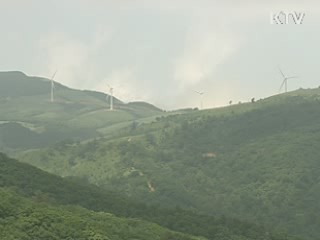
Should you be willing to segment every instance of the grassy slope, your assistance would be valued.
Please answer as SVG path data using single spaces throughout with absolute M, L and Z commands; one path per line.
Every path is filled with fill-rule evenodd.
M 50 83 L 48 79 L 33 77 L 29 77 L 20 72 L 0 72 L 0 149 L 10 148 L 15 149 L 23 148 L 28 149 L 34 147 L 41 147 L 61 141 L 71 139 L 76 139 L 81 140 L 104 135 L 110 135 L 119 128 L 112 126 L 121 123 L 128 125 L 134 121 L 164 114 L 161 110 L 153 106 L 146 103 L 135 103 L 125 104 L 116 98 L 114 99 L 115 111 L 109 111 L 109 105 L 106 99 L 107 95 L 99 92 L 74 90 L 57 83 L 55 85 L 55 103 L 50 103 Z M 13 134 L 21 141 L 14 141 L 9 138 Z M 12 125 L 14 122 L 16 130 L 12 131 Z
M 274 227 L 288 229 L 292 233 L 312 239 L 320 237 L 320 219 L 318 215 L 320 197 L 319 160 L 320 152 L 317 144 L 320 139 L 320 89 L 301 90 L 284 95 L 277 96 L 251 104 L 237 105 L 225 108 L 195 112 L 158 119 L 158 122 L 139 126 L 135 129 L 128 130 L 126 135 L 112 141 L 108 140 L 93 141 L 82 145 L 66 145 L 39 151 L 28 152 L 22 159 L 44 169 L 64 176 L 71 175 L 85 177 L 90 181 L 110 189 L 115 189 L 149 202 L 173 206 L 177 205 L 201 212 L 225 215 L 258 222 Z

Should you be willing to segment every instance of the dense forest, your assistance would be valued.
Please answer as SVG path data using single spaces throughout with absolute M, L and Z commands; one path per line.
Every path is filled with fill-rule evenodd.
M 199 236 L 203 236 L 208 239 L 267 240 L 276 240 L 293 239 L 283 232 L 272 232 L 256 224 L 223 217 L 217 217 L 201 215 L 180 209 L 165 209 L 155 206 L 143 204 L 119 194 L 101 189 L 76 178 L 62 178 L 42 171 L 26 164 L 20 163 L 1 154 L 0 159 L 0 191 L 2 196 L 0 206 L 2 220 L 0 226 L 3 236 L 12 236 L 12 238 L 2 238 L 6 239 L 15 239 L 19 237 L 25 239 L 43 238 L 48 239 L 90 239 L 109 239 L 105 236 L 112 236 L 112 239 L 131 239 L 132 235 L 140 236 L 137 239 L 145 239 L 149 236 L 153 239 L 195 239 L 186 235 L 170 232 L 174 231 Z M 98 221 L 108 222 L 103 224 Z
M 156 225 L 135 219 L 130 219 L 118 218 L 110 214 L 101 212 L 97 213 L 75 206 L 67 206 L 49 205 L 41 200 L 33 201 L 22 197 L 7 189 L 0 188 L 1 199 L 0 200 L 0 214 L 1 218 L 0 227 L 0 237 L 5 240 L 18 239 L 34 240 L 35 239 L 48 239 L 101 240 L 106 240 L 113 239 L 117 240 L 130 239 L 143 239 L 147 240 L 151 239 L 166 240 L 172 239 L 183 240 L 194 240 L 199 238 L 189 236 L 173 232 L 162 228 Z

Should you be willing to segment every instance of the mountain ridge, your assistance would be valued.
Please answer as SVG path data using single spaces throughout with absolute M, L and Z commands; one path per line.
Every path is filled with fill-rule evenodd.
M 10 152 L 18 148 L 32 148 L 55 143 L 72 139 L 76 139 L 80 141 L 104 135 L 109 135 L 114 131 L 118 130 L 117 124 L 129 125 L 135 121 L 146 121 L 150 118 L 165 114 L 163 111 L 148 103 L 132 103 L 126 104 L 114 97 L 114 111 L 110 111 L 110 103 L 106 100 L 107 94 L 99 92 L 87 90 L 78 90 L 69 88 L 59 83 L 55 82 L 55 102 L 50 102 L 50 79 L 35 77 L 30 77 L 21 72 L 0 72 L 0 150 Z M 22 139 L 25 143 L 9 141 L 9 135 L 15 136 L 18 139 Z M 25 139 L 31 138 L 29 142 Z M 12 127 L 14 123 L 16 127 Z M 115 127 L 113 131 L 113 124 Z

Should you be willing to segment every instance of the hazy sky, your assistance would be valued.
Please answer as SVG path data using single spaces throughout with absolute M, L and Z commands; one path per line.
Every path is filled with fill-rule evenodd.
M 208 108 L 227 104 L 230 99 L 234 102 L 247 101 L 253 97 L 262 98 L 278 93 L 281 82 L 281 76 L 277 68 L 278 64 L 289 75 L 299 75 L 300 79 L 290 79 L 289 90 L 320 86 L 320 4 L 315 1 L 258 1 L 166 0 L 31 0 L 0 0 L 0 28 L 2 33 L 0 39 L 0 71 L 19 70 L 31 75 L 50 77 L 58 69 L 55 80 L 71 87 L 83 89 L 91 89 L 107 92 L 107 84 L 113 85 L 116 96 L 125 101 L 142 100 L 147 101 L 167 109 L 199 106 L 199 97 L 193 90 L 204 91 L 204 107 Z M 302 25 L 270 25 L 270 12 L 290 11 L 305 12 L 305 17 Z

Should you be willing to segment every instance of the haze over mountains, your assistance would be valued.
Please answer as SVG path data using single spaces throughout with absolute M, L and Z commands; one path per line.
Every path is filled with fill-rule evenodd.
M 106 211 L 122 217 L 135 217 L 158 224 L 171 230 L 212 239 L 268 239 L 294 239 L 288 236 L 317 240 L 320 236 L 319 224 L 320 178 L 320 152 L 317 145 L 320 139 L 320 89 L 300 90 L 275 96 L 252 103 L 237 104 L 222 108 L 199 111 L 195 110 L 184 110 L 173 112 L 165 112 L 147 103 L 124 103 L 116 99 L 116 111 L 109 111 L 104 93 L 74 90 L 57 83 L 56 102 L 50 103 L 50 85 L 47 79 L 27 76 L 19 72 L 0 73 L 0 144 L 1 150 L 18 159 L 48 172 L 68 178 L 64 180 L 32 167 L 1 156 L 4 171 L 0 172 L 1 187 L 15 187 L 17 191 L 12 193 L 6 189 L 1 190 L 7 199 L 19 199 L 21 209 L 38 207 L 31 202 L 38 198 L 45 202 L 38 211 L 54 211 L 58 215 L 78 216 L 83 214 L 97 227 L 96 214 L 84 210 L 56 209 L 51 203 L 77 205 L 95 211 Z M 143 223 L 150 227 L 150 231 L 161 239 L 171 239 L 163 234 L 172 232 Z M 132 214 L 133 209 L 139 209 L 139 203 L 149 205 L 153 209 L 169 209 L 148 215 L 150 207 Z M 77 191 L 96 196 L 90 204 L 80 198 Z M 111 199 L 119 197 L 135 204 L 126 203 L 123 210 Z M 177 233 L 172 239 L 198 239 L 191 236 Z M 77 189 L 64 200 L 61 191 L 68 192 L 67 187 Z M 175 208 L 182 211 L 178 218 L 169 220 Z M 103 232 L 96 227 L 93 232 L 110 236 L 112 231 Z M 2 208 L 13 208 L 6 200 Z M 111 202 L 106 203 L 100 200 L 109 196 Z M 131 225 L 131 220 L 125 221 L 123 226 Z M 143 233 L 134 233 L 142 236 L 136 239 L 144 239 Z M 29 175 L 34 179 L 20 179 Z M 118 221 L 115 216 L 107 221 Z M 25 91 L 18 89 L 15 85 L 20 85 Z M 30 184 L 40 182 L 29 189 Z M 10 212 L 12 217 L 17 213 Z

